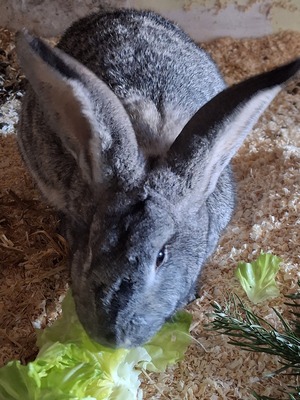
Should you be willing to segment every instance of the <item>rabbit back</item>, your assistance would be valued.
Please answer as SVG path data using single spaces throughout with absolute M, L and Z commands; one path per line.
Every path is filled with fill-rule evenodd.
M 58 45 L 59 48 L 79 61 L 87 67 L 106 83 L 122 102 L 131 119 L 138 142 L 146 155 L 157 155 L 166 152 L 189 119 L 199 108 L 223 89 L 225 84 L 216 66 L 207 53 L 196 45 L 186 34 L 175 25 L 157 14 L 148 11 L 123 10 L 102 14 L 96 14 L 78 21 L 67 30 Z

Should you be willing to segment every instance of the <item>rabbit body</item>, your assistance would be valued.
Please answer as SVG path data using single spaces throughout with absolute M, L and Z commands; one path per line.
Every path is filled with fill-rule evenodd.
M 79 317 L 88 333 L 103 344 L 129 347 L 139 345 L 149 340 L 167 319 L 194 297 L 197 282 L 201 268 L 216 246 L 221 233 L 230 220 L 234 207 L 234 184 L 229 161 L 261 113 L 278 91 L 278 83 L 267 86 L 268 93 L 252 104 L 253 98 L 263 85 L 254 83 L 255 90 L 250 89 L 241 97 L 241 89 L 230 93 L 212 59 L 175 25 L 154 13 L 130 10 L 93 14 L 77 22 L 66 31 L 56 49 L 52 49 L 43 42 L 26 34 L 20 37 L 17 47 L 21 63 L 30 83 L 24 98 L 19 127 L 19 144 L 24 159 L 44 196 L 62 214 L 72 254 L 71 265 L 72 288 Z M 232 129 L 239 131 L 233 139 L 230 135 Z

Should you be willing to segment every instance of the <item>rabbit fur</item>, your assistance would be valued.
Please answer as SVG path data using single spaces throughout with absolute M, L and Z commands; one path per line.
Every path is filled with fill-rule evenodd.
M 174 313 L 194 298 L 201 268 L 214 250 L 221 234 L 231 218 L 235 203 L 235 193 L 230 161 L 261 114 L 281 88 L 282 84 L 299 70 L 299 60 L 231 87 L 227 88 L 217 67 L 206 52 L 200 48 L 177 26 L 151 11 L 119 10 L 91 15 L 73 24 L 65 33 L 55 49 L 24 31 L 17 36 L 17 50 L 20 62 L 29 82 L 23 102 L 18 131 L 18 141 L 23 158 L 45 198 L 61 213 L 71 251 L 71 285 L 79 318 L 91 337 L 103 344 L 114 347 L 138 346 L 149 340 Z

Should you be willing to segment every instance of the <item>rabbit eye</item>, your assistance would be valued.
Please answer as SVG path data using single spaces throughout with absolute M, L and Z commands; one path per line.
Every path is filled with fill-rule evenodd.
M 166 250 L 165 245 L 159 252 L 156 259 L 156 268 L 158 268 L 164 261 L 166 257 Z

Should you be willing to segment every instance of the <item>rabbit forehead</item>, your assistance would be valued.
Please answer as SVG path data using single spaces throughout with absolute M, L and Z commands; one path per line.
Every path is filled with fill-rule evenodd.
M 174 208 L 171 203 L 167 202 L 165 198 L 158 198 L 148 197 L 144 204 L 143 217 L 145 218 L 139 220 L 141 226 L 148 231 L 151 230 L 151 227 L 159 229 L 167 225 L 171 227 L 175 227 L 175 222 L 176 220 L 174 212 Z
M 95 214 L 91 232 L 90 244 L 95 252 L 100 253 L 102 248 L 104 253 L 115 251 L 119 249 L 123 252 L 125 248 L 144 247 L 156 248 L 163 245 L 175 232 L 177 227 L 176 216 L 173 211 L 172 207 L 168 205 L 166 201 L 158 204 L 156 200 L 151 198 L 141 199 L 140 197 L 130 200 L 125 196 L 121 196 L 109 204 L 105 210 L 100 210 Z M 110 258 L 115 257 L 111 253 Z

